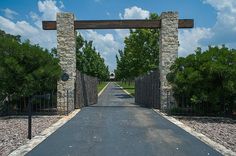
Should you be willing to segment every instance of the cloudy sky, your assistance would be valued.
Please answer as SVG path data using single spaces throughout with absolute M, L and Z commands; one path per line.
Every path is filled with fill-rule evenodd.
M 0 28 L 8 33 L 16 35 L 21 35 L 23 39 L 30 39 L 32 43 L 38 44 L 43 47 L 48 48 L 56 47 L 56 31 L 42 31 L 41 20 L 55 20 L 57 12 L 70 12 L 74 13 L 77 19 L 85 20 L 114 19 L 144 19 L 148 17 L 150 12 L 159 14 L 164 11 L 179 11 L 179 18 L 193 18 L 195 21 L 195 27 L 192 29 L 179 30 L 179 39 L 180 45 L 178 55 L 183 56 L 193 53 L 196 47 L 200 47 L 205 48 L 209 45 L 220 45 L 224 44 L 231 48 L 236 48 L 236 0 L 155 0 L 118 0 L 114 1 L 110 0 L 29 0 L 0 0 Z M 119 49 L 123 49 L 123 41 L 130 31 L 127 30 L 88 30 L 80 32 L 86 40 L 92 40 L 97 50 L 101 53 L 110 69 L 111 71 L 116 67 L 115 56 Z

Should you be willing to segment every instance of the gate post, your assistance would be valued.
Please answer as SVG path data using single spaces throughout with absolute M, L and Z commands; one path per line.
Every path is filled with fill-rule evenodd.
M 56 23 L 57 31 L 57 51 L 60 61 L 59 63 L 63 71 L 69 75 L 69 79 L 66 81 L 59 80 L 57 83 L 57 108 L 60 113 L 62 112 L 66 112 L 67 107 L 71 112 L 74 108 L 74 93 L 76 74 L 76 33 L 74 27 L 74 15 L 71 13 L 57 13 L 57 19 Z M 68 95 L 67 94 L 67 90 L 68 92 L 69 90 Z M 68 103 L 67 101 L 66 103 L 67 99 L 68 97 Z
M 171 90 L 171 86 L 168 82 L 166 78 L 166 76 L 169 72 L 170 71 L 170 67 L 174 62 L 177 57 L 178 53 L 178 48 L 179 44 L 178 39 L 178 13 L 176 12 L 163 12 L 160 17 L 161 19 L 160 39 L 159 42 L 159 60 L 160 80 L 160 105 L 161 110 L 166 111 L 168 108 L 168 102 L 167 95 Z

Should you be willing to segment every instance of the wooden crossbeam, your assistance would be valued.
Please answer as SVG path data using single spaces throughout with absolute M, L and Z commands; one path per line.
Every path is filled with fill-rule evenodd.
M 133 29 L 146 28 L 150 29 L 161 28 L 161 20 L 80 20 L 74 22 L 75 29 Z M 194 26 L 194 20 L 192 19 L 179 19 L 178 24 L 178 28 L 193 28 Z M 56 30 L 56 21 L 43 21 L 42 24 L 44 30 Z

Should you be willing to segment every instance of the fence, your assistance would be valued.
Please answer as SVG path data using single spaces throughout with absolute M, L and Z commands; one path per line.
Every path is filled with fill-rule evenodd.
M 236 102 L 232 102 L 231 104 L 218 104 L 218 105 L 205 102 L 200 103 L 196 104 L 192 104 L 191 97 L 186 94 L 178 94 L 180 95 L 174 94 L 171 90 L 166 94 L 167 104 L 167 113 L 171 115 L 180 115 L 201 116 L 224 116 L 236 118 L 236 107 L 232 104 Z M 160 109 L 160 82 L 158 69 L 149 73 L 143 76 L 140 76 L 135 79 L 135 103 L 140 105 L 143 106 L 151 108 L 156 108 Z
M 187 95 L 183 94 L 173 94 L 173 92 L 170 92 L 170 97 L 174 97 L 174 103 L 169 103 L 168 101 L 168 111 L 167 113 L 171 115 L 182 115 L 187 116 L 185 115 L 194 116 L 223 116 L 236 118 L 235 110 L 228 105 L 222 105 L 224 104 L 218 105 L 205 102 L 194 104 L 191 101 L 191 97 Z
M 35 115 L 54 115 L 58 114 L 63 115 L 67 114 L 71 111 L 72 111 L 76 108 L 82 108 L 82 107 L 91 105 L 97 103 L 98 99 L 98 95 L 97 88 L 98 82 L 97 78 L 89 76 L 78 71 L 77 72 L 75 90 L 67 90 L 63 93 L 68 94 L 63 96 L 64 97 L 72 97 L 72 95 L 74 95 L 75 101 L 75 106 L 72 106 L 74 107 L 68 105 L 68 98 L 63 98 L 64 101 L 60 101 L 60 103 L 64 103 L 59 107 L 61 108 L 58 108 L 57 103 L 57 95 L 58 93 L 56 91 L 40 93 L 28 97 L 16 95 L 13 95 L 1 101 L 0 102 L 0 116 L 13 115 L 27 115 L 29 110 L 28 109 L 29 104 L 31 103 L 32 107 L 32 114 Z
M 84 74 L 77 70 L 76 73 L 77 77 L 76 75 L 75 96 L 75 108 L 80 108 L 94 104 L 96 104 L 98 100 L 98 90 L 97 92 L 98 79 L 95 77 L 89 76 L 85 74 Z
M 37 94 L 27 97 L 23 96 L 13 95 L 7 98 L 0 103 L 0 116 L 11 115 L 27 115 L 28 113 L 28 107 L 30 102 L 32 105 L 32 113 L 36 115 L 50 115 L 57 114 L 57 97 L 56 92 L 44 92 L 46 93 L 41 93 Z
M 146 75 L 137 77 L 135 80 L 135 103 L 136 103 L 142 106 L 154 108 L 160 108 L 160 87 L 159 72 L 157 69 L 156 71 L 152 71 L 150 72 Z

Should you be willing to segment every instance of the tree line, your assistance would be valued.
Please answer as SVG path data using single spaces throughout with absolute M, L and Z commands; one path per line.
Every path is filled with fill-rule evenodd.
M 106 66 L 105 61 L 100 54 L 93 45 L 93 42 L 91 41 L 87 41 L 84 39 L 83 38 L 79 32 L 76 38 L 76 66 L 78 70 L 85 74 L 99 78 L 99 80 L 104 81 L 108 80 L 109 78 L 109 69 L 107 65 Z
M 51 49 L 50 51 L 41 47 L 38 45 L 31 44 L 29 40 L 22 41 L 21 36 L 17 35 L 17 36 L 8 34 L 1 30 L 0 31 L 0 100 L 10 95 L 23 96 L 29 96 L 36 93 L 49 91 L 56 90 L 57 85 L 56 81 L 60 79 L 62 72 L 61 68 L 59 65 L 59 61 L 56 48 Z M 96 50 L 93 46 L 91 41 L 85 41 L 79 33 L 76 39 L 76 51 L 77 69 L 86 74 L 97 77 L 102 80 L 107 80 L 109 76 L 109 72 L 108 68 L 105 64 L 104 60 L 101 56 Z
M 129 36 L 125 38 L 124 43 L 125 45 L 123 50 L 119 50 L 119 54 L 117 55 L 116 56 L 117 67 L 115 71 L 117 81 L 118 80 L 134 80 L 134 78 L 138 76 L 146 73 L 151 70 L 154 70 L 158 68 L 159 60 L 159 45 L 158 41 L 159 37 L 159 29 L 132 29 L 130 30 L 130 34 Z M 159 19 L 159 16 L 156 14 L 150 14 L 149 20 Z

